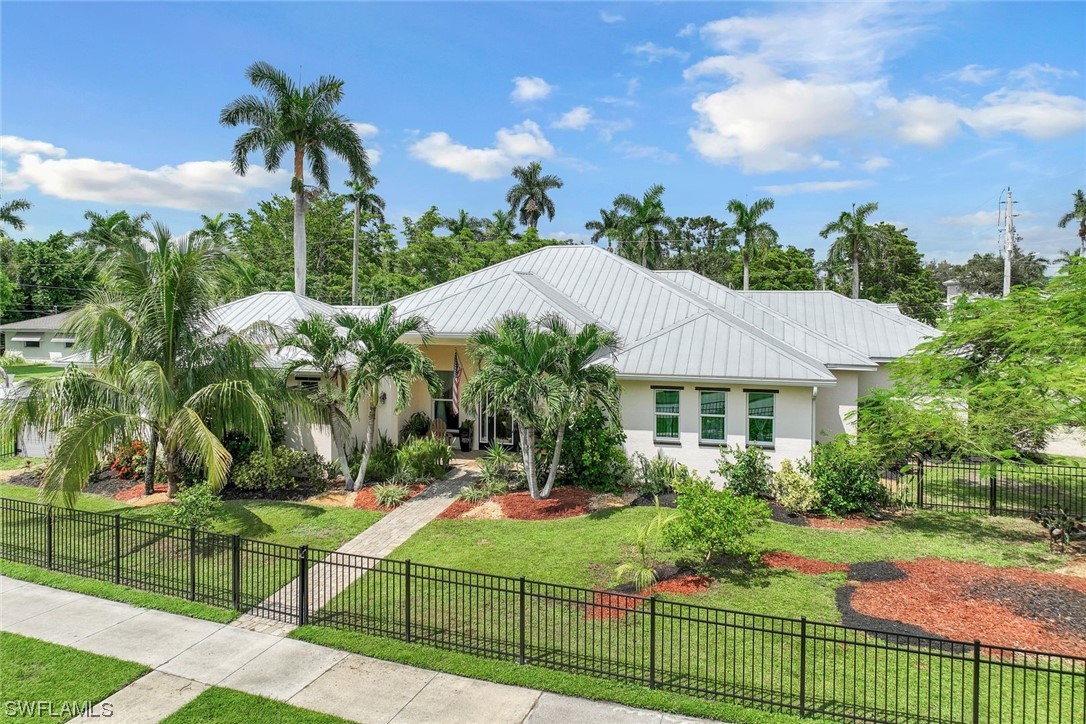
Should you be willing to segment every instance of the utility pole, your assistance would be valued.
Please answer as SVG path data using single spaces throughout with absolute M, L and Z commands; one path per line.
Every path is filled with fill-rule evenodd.
M 1014 226 L 1013 196 L 1010 187 L 1007 187 L 1007 196 L 1006 225 L 1004 241 L 1004 262 L 1003 285 L 1003 296 L 1005 297 L 1009 295 L 1011 287 L 1011 262 L 1013 253 L 1016 246 L 1016 234 Z

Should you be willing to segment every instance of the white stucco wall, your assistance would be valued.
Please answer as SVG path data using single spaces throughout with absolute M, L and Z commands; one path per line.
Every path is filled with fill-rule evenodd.
M 628 454 L 640 453 L 650 457 L 662 453 L 705 475 L 713 473 L 719 454 L 719 445 L 700 443 L 700 407 L 697 387 L 719 387 L 715 385 L 676 384 L 622 380 L 622 421 L 627 437 L 626 449 Z M 813 438 L 813 421 L 812 389 L 795 387 L 760 388 L 750 385 L 718 385 L 728 387 L 726 425 L 729 445 L 745 446 L 747 437 L 747 396 L 744 389 L 777 389 L 775 408 L 775 445 L 765 451 L 775 467 L 784 459 L 795 459 L 809 456 Z M 680 435 L 678 443 L 655 441 L 655 403 L 654 386 L 681 386 L 679 419 Z
M 874 389 L 882 389 L 890 387 L 890 374 L 885 363 L 879 363 L 876 371 L 859 373 L 858 388 L 858 397 L 862 397 Z
M 5 338 L 5 349 L 9 352 L 15 352 L 20 354 L 29 361 L 42 362 L 48 362 L 56 360 L 74 353 L 74 349 L 62 342 L 55 342 L 54 338 L 66 339 L 71 336 L 52 331 L 43 331 L 21 330 L 4 332 Z M 15 335 L 29 335 L 40 336 L 40 347 L 28 347 L 27 343 L 19 341 L 11 341 Z
M 856 429 L 855 422 L 849 416 L 856 411 L 859 381 L 861 372 L 844 370 L 834 370 L 833 373 L 837 380 L 836 386 L 818 388 L 816 400 L 816 432 L 818 442 L 825 442 L 842 433 L 854 434 Z

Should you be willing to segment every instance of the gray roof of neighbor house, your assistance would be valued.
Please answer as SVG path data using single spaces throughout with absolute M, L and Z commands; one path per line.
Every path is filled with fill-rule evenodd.
M 393 301 L 399 314 L 422 314 L 428 318 L 437 337 L 465 337 L 505 315 L 519 312 L 533 318 L 546 313 L 558 314 L 577 327 L 591 321 L 613 330 L 624 341 L 617 359 L 618 374 L 628 377 L 678 379 L 686 378 L 828 385 L 835 384 L 834 375 L 815 357 L 655 273 L 594 246 L 549 246 Z
M 59 313 L 0 325 L 0 331 L 15 331 L 19 330 L 46 331 L 60 331 L 65 323 L 72 314 L 71 310 Z
M 693 292 L 701 297 L 812 356 L 831 368 L 852 368 L 873 371 L 877 366 L 866 354 L 809 328 L 714 281 L 692 271 L 682 270 L 661 270 L 657 274 Z
M 937 330 L 916 320 L 866 300 L 854 300 L 831 291 L 749 291 L 741 294 L 821 334 L 862 352 L 873 360 L 886 360 L 905 356 L 925 339 L 937 335 Z

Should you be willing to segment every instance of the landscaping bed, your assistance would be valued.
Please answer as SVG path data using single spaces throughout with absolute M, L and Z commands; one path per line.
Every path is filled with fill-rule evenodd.
M 534 500 L 526 490 L 495 496 L 486 501 L 476 502 L 457 500 L 438 516 L 443 519 L 471 518 L 471 512 L 483 506 L 494 503 L 500 510 L 500 515 L 494 514 L 480 517 L 493 519 L 498 518 L 527 521 L 532 520 L 555 520 L 586 515 L 591 511 L 590 504 L 597 494 L 585 489 L 564 486 L 555 488 L 547 499 Z M 494 506 L 489 506 L 487 511 L 494 511 Z
M 355 493 L 353 507 L 356 509 L 386 513 L 395 509 L 395 506 L 381 506 L 378 502 L 376 498 L 372 487 L 365 487 Z M 409 496 L 402 502 L 406 502 L 424 491 L 428 486 L 425 484 L 420 483 L 409 486 Z

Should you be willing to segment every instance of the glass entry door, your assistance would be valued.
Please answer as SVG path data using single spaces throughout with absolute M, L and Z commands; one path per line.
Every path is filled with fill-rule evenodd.
M 500 445 L 512 447 L 515 441 L 515 429 L 511 413 L 507 410 L 493 408 L 488 402 L 481 411 L 480 418 L 482 422 L 479 434 L 480 445 Z

